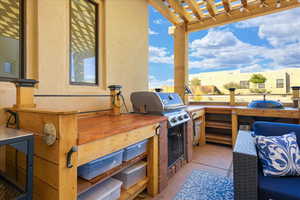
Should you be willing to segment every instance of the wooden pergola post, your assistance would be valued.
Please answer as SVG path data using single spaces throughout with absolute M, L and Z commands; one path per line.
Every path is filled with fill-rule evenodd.
M 179 94 L 181 96 L 185 103 L 188 103 L 188 97 L 185 93 L 185 85 L 188 85 L 188 33 L 185 24 L 183 25 L 179 25 L 175 27 L 174 34 L 174 65 L 175 69 L 174 76 L 174 88 L 175 92 Z

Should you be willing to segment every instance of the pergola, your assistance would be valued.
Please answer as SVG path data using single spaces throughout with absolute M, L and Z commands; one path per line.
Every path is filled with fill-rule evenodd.
M 300 0 L 148 0 L 149 3 L 155 8 L 167 19 L 174 25 L 173 35 L 174 37 L 174 61 L 175 73 L 174 82 L 175 92 L 179 93 L 183 99 L 187 102 L 187 95 L 185 95 L 185 87 L 188 83 L 188 36 L 189 32 L 198 31 L 245 20 L 286 10 L 298 7 L 300 7 Z

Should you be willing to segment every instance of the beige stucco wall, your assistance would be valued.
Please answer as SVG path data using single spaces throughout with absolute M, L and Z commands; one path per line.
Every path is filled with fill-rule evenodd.
M 30 11 L 28 25 L 32 27 L 27 29 L 28 34 L 28 72 L 29 78 L 35 78 L 40 81 L 35 93 L 40 95 L 91 94 L 95 95 L 102 94 L 110 94 L 106 87 L 111 84 L 119 84 L 123 86 L 123 92 L 129 105 L 129 95 L 132 91 L 139 90 L 148 90 L 148 5 L 146 0 L 105 0 L 104 4 L 100 3 L 99 9 L 101 18 L 100 22 L 100 49 L 99 53 L 100 61 L 100 68 L 99 72 L 100 82 L 100 86 L 75 86 L 69 84 L 69 0 L 28 0 L 28 11 Z M 105 109 L 110 107 L 109 98 L 93 97 L 86 98 L 84 97 L 65 97 L 61 98 L 53 97 L 37 97 L 36 102 L 39 107 L 50 107 L 82 110 Z M 15 92 L 14 88 L 11 84 L 0 82 L 0 109 L 14 104 L 15 100 Z M 0 117 L 0 122 L 4 120 Z
M 261 74 L 267 78 L 267 80 L 265 83 L 265 89 L 272 94 L 287 94 L 286 83 L 286 78 L 287 78 L 286 74 L 290 75 L 290 86 L 296 86 L 300 85 L 300 68 L 286 68 L 282 69 L 262 72 L 258 72 L 258 74 Z M 224 84 L 231 82 L 240 83 L 240 81 L 248 81 L 254 73 L 243 73 L 238 70 L 233 71 L 226 71 L 212 72 L 202 73 L 190 75 L 189 79 L 197 78 L 201 80 L 201 85 L 213 85 L 215 86 L 224 93 L 226 94 L 230 93 L 224 88 Z M 276 88 L 276 79 L 284 79 L 284 88 Z M 250 93 L 249 89 L 239 89 L 235 92 L 243 94 L 248 94 Z M 255 88 L 257 87 L 254 83 L 250 83 L 250 88 Z

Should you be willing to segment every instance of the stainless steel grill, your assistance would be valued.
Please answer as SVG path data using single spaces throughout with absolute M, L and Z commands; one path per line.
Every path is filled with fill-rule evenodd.
M 186 122 L 190 120 L 190 117 L 186 110 L 186 106 L 183 102 L 179 95 L 176 93 L 151 92 L 135 92 L 131 94 L 131 100 L 133 107 L 134 112 L 139 113 L 161 115 L 168 117 L 168 122 L 169 127 L 173 127 Z
M 186 157 L 187 148 L 186 141 L 187 136 L 186 132 L 187 128 L 186 124 L 190 119 L 190 117 L 186 110 L 186 106 L 178 94 L 174 93 L 150 92 L 135 92 L 131 94 L 131 99 L 133 106 L 134 112 L 155 115 L 162 115 L 168 117 L 168 167 L 170 168 L 175 165 L 177 161 L 184 160 Z

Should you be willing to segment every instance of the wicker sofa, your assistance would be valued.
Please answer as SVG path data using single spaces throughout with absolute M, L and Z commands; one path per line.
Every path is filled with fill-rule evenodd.
M 239 131 L 239 132 L 233 153 L 233 172 L 234 186 L 235 200 L 258 200 L 256 199 L 265 200 L 300 200 L 300 177 L 271 177 L 263 176 L 253 138 L 251 135 L 252 132 L 246 131 Z M 280 135 L 292 132 L 296 132 L 298 145 L 300 145 L 300 125 L 265 122 L 255 122 L 254 127 L 254 135 L 274 135 L 272 136 Z

